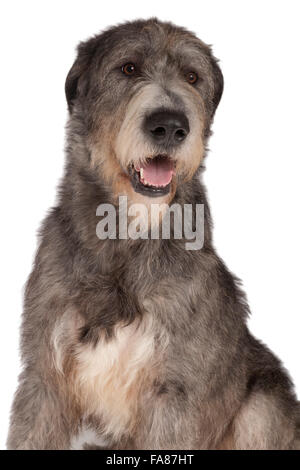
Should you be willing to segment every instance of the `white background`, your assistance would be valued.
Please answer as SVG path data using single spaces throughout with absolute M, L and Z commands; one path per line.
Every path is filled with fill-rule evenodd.
M 0 21 L 0 60 L 1 178 L 0 183 L 1 199 L 1 262 L 1 326 L 0 449 L 5 447 L 9 411 L 19 372 L 18 347 L 23 285 L 30 271 L 36 244 L 36 232 L 48 208 L 54 203 L 57 182 L 63 171 L 64 126 L 67 114 L 64 93 L 64 81 L 73 60 L 75 47 L 78 42 L 108 26 L 129 19 L 154 16 L 188 27 L 207 43 L 213 44 L 215 54 L 220 60 L 225 79 L 224 95 L 216 115 L 205 177 L 215 225 L 214 235 L 216 247 L 230 269 L 243 280 L 252 312 L 249 324 L 253 333 L 264 341 L 283 361 L 293 378 L 300 396 L 299 338 L 300 324 L 299 274 L 300 258 L 299 238 L 300 154 L 299 120 L 300 108 L 300 35 L 299 31 L 300 3 L 296 1 L 212 0 L 106 1 L 17 1 L 1 2 Z

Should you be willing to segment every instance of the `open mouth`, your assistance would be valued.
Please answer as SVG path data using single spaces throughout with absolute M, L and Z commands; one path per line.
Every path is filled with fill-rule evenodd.
M 130 172 L 131 176 L 131 182 L 133 187 L 136 192 L 152 197 L 168 194 L 170 190 L 172 178 L 175 173 L 175 168 L 174 161 L 165 155 L 158 155 L 152 158 L 148 158 L 145 163 L 133 165 Z

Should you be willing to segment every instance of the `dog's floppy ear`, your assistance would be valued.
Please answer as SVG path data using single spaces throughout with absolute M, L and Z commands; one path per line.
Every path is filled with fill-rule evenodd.
M 213 103 L 213 109 L 212 116 L 213 116 L 217 108 L 222 96 L 224 85 L 224 81 L 222 72 L 217 61 L 213 56 L 211 61 L 212 67 L 213 76 L 214 88 L 214 92 L 212 101 Z
M 65 84 L 65 91 L 69 112 L 72 113 L 73 108 L 76 98 L 87 94 L 88 86 L 89 82 L 88 73 L 90 65 L 98 44 L 96 38 L 92 38 L 87 41 L 80 43 L 77 49 L 77 57 L 67 76 Z

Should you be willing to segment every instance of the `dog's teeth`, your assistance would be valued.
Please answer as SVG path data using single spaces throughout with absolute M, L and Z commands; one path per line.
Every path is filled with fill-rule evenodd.
M 141 167 L 140 174 L 140 180 L 143 185 L 145 185 L 157 188 L 163 188 L 168 185 L 162 185 L 148 182 L 145 178 L 144 180 L 143 174 L 143 170 Z
M 143 170 L 144 172 L 143 168 L 140 168 L 140 176 L 143 180 Z

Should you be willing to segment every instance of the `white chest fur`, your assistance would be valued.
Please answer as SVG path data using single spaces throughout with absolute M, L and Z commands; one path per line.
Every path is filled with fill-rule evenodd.
M 157 366 L 161 360 L 163 351 L 167 344 L 167 340 L 161 334 L 159 338 L 155 333 L 152 322 L 144 319 L 140 324 L 134 323 L 128 326 L 117 326 L 113 339 L 107 340 L 101 337 L 96 347 L 92 345 L 80 345 L 76 352 L 75 375 L 75 388 L 86 413 L 96 415 L 101 418 L 106 432 L 117 439 L 134 427 L 142 394 L 145 395 L 155 377 Z

